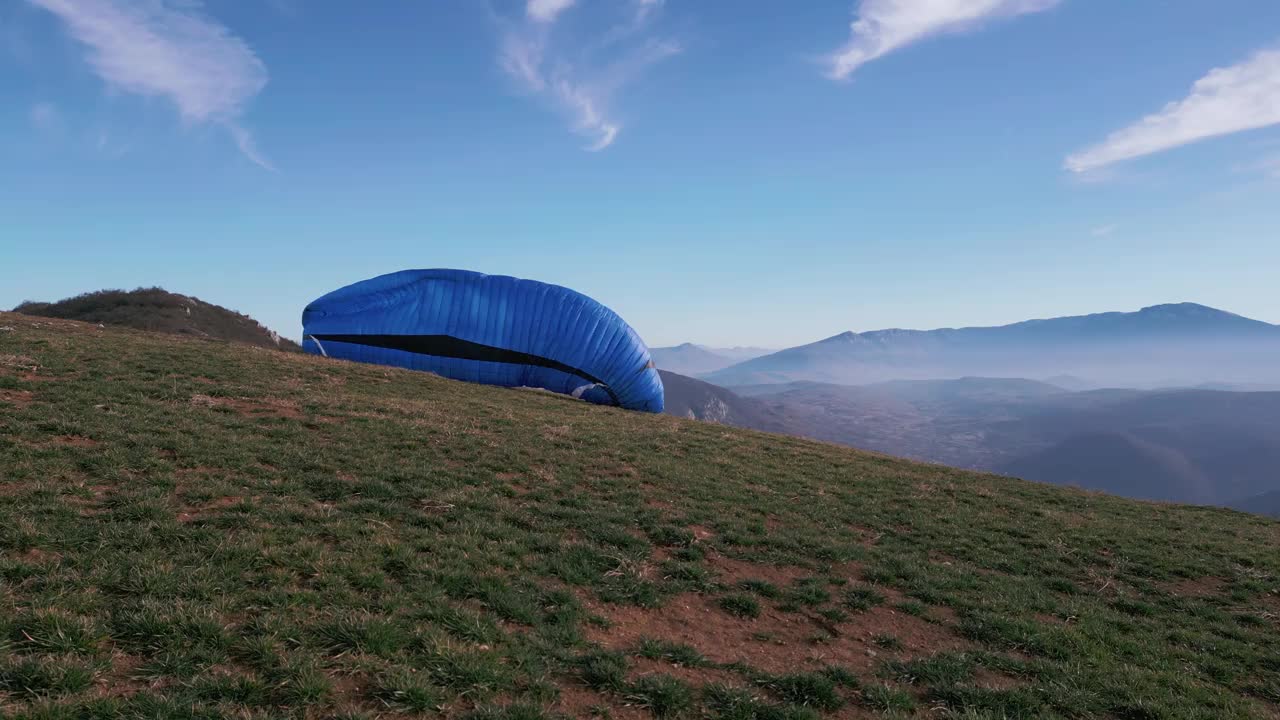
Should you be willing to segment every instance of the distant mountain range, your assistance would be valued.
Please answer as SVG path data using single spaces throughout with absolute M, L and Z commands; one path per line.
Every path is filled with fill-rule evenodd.
M 1280 327 L 1194 303 L 1149 306 L 1140 310 L 1027 321 L 1003 326 L 920 331 L 895 329 L 843 334 L 713 369 L 726 358 L 708 357 L 694 344 L 676 347 L 665 367 L 699 375 L 701 381 L 664 374 L 669 412 L 710 421 L 799 435 L 902 456 L 1149 499 L 1221 505 L 1280 515 L 1280 391 Z
M 1130 497 L 1204 504 L 1221 504 L 1267 514 L 1280 502 L 1280 392 L 1237 392 L 1201 390 L 1105 390 L 1073 392 L 1033 380 L 977 377 L 928 381 L 894 381 L 863 386 L 805 382 L 749 386 L 729 390 L 700 381 L 663 374 L 670 413 L 744 427 L 798 435 L 916 459 L 1105 491 Z
M 701 378 L 725 387 L 804 380 L 848 384 L 866 384 L 889 380 L 951 378 L 975 375 L 1028 378 L 1058 378 L 1065 389 L 1117 386 L 1150 388 L 1208 383 L 1280 385 L 1280 327 L 1194 303 L 1148 306 L 1136 312 L 1116 312 L 1020 322 L 1011 325 L 923 331 L 892 329 L 860 333 L 846 332 L 823 340 L 761 356 L 717 370 L 696 372 Z
M 1249 512 L 1280 518 L 1280 489 L 1234 502 L 1228 505 L 1232 508 Z
M 100 290 L 53 302 L 25 302 L 13 309 L 16 313 L 129 327 L 137 329 L 187 335 L 297 351 L 302 350 L 296 343 L 280 336 L 248 316 L 192 297 L 173 293 L 157 287 L 131 290 Z
M 684 343 L 678 346 L 654 348 L 649 350 L 657 368 L 685 375 L 697 375 L 713 372 L 747 360 L 774 352 L 770 349 L 748 347 L 712 348 L 692 343 Z

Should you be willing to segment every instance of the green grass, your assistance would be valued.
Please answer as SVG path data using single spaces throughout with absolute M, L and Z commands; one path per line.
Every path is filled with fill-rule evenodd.
M 885 599 L 883 594 L 870 586 L 862 585 L 857 585 L 844 589 L 842 597 L 843 605 L 851 611 L 863 612 L 874 606 L 884 603 Z
M 810 673 L 791 674 L 761 679 L 760 684 L 788 703 L 823 710 L 836 710 L 845 702 L 837 690 L 839 682 L 825 673 Z
M 659 718 L 675 717 L 685 712 L 692 705 L 693 693 L 687 683 L 671 676 L 658 674 L 642 675 L 626 687 L 624 694 L 625 699 L 631 704 L 646 708 L 655 716 Z
M 757 599 L 749 595 L 741 593 L 731 593 L 719 597 L 718 602 L 722 610 L 734 616 L 744 618 L 757 618 L 760 614 L 760 604 Z
M 706 666 L 711 664 L 697 649 L 686 644 L 674 643 L 668 641 L 645 638 L 640 643 L 636 651 L 637 655 L 648 659 L 661 660 L 675 664 L 691 667 L 697 667 Z
M 421 374 L 205 341 L 3 313 L 0 334 L 0 717 L 403 717 L 546 718 L 586 715 L 798 719 L 847 713 L 964 718 L 1253 718 L 1280 713 L 1280 523 L 1225 510 L 1144 503 L 887 458 L 808 441 L 592 406 L 549 394 L 465 385 Z M 667 619 L 689 607 L 742 635 L 733 643 L 673 631 Z M 842 651 L 877 665 L 827 666 Z M 945 640 L 945 653 L 913 640 L 913 631 Z M 644 669 L 667 662 L 670 675 Z

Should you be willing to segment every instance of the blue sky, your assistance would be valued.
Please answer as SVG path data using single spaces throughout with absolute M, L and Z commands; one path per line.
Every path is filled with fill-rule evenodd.
M 684 341 L 781 347 L 852 330 L 987 324 L 1188 300 L 1280 323 L 1280 4 L 1270 0 L 813 0 L 804 4 L 738 0 L 432 0 L 425 2 L 312 3 L 300 0 L 7 0 L 0 16 L 0 307 L 103 288 L 158 285 L 240 310 L 295 338 L 303 305 L 326 291 L 377 274 L 412 267 L 458 267 L 546 280 L 582 290 L 617 310 L 654 346 Z

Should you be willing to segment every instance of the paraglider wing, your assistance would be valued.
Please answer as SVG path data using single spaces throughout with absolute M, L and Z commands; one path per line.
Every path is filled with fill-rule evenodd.
M 365 280 L 327 294 L 308 305 L 303 314 L 304 350 L 331 357 L 429 371 L 457 380 L 511 387 L 537 387 L 598 403 L 651 412 L 663 411 L 663 387 L 643 341 L 617 314 L 587 296 L 559 286 L 529 280 L 457 270 L 405 270 Z

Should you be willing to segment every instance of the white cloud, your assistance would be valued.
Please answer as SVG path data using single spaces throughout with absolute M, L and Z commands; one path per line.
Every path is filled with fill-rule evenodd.
M 546 23 L 553 22 L 559 14 L 570 8 L 575 4 L 575 0 L 528 0 L 526 6 L 526 14 L 535 21 Z
M 841 48 L 826 58 L 829 76 L 835 79 L 846 79 L 861 65 L 914 42 L 942 34 L 960 32 L 978 27 L 985 21 L 1048 10 L 1058 4 L 1061 0 L 862 0 L 851 28 L 851 39 Z
M 1114 224 L 1109 224 L 1097 227 L 1096 227 L 1091 230 L 1090 234 L 1095 237 L 1103 237 L 1111 235 L 1118 229 L 1118 225 Z
M 680 51 L 680 46 L 672 41 L 653 38 L 647 32 L 653 18 L 662 5 L 662 0 L 635 0 L 634 14 L 590 37 L 570 39 L 553 35 L 550 26 L 555 16 L 573 3 L 530 0 L 525 9 L 532 20 L 505 26 L 500 43 L 499 64 L 525 91 L 546 99 L 568 117 L 572 129 L 589 140 L 584 149 L 595 152 L 609 147 L 619 134 L 622 124 L 607 111 L 612 96 L 649 66 Z M 555 7 L 540 7 L 535 13 L 535 4 Z
M 575 118 L 575 129 L 595 139 L 585 148 L 592 152 L 606 149 L 614 140 L 621 127 L 603 117 L 591 93 L 565 79 L 561 79 L 555 83 L 555 92 L 560 101 L 571 110 Z
M 1194 83 L 1188 96 L 1111 134 L 1099 144 L 1066 157 L 1066 169 L 1079 173 L 1097 169 L 1120 161 L 1163 151 L 1209 138 L 1280 123 L 1280 50 L 1265 50 L 1234 66 L 1213 69 Z
M 265 66 L 245 42 L 216 21 L 202 13 L 198 2 L 187 0 L 27 0 L 61 18 L 71 35 L 88 48 L 88 62 L 95 73 L 112 89 L 148 97 L 162 97 L 173 103 L 184 122 L 197 124 L 212 123 L 226 127 L 245 156 L 263 167 L 271 167 L 254 149 L 250 134 L 238 123 L 247 103 L 265 87 L 268 76 Z
M 260 153 L 252 136 L 248 131 L 238 124 L 228 124 L 226 126 L 241 153 L 251 161 L 267 170 L 276 171 L 274 165 Z
M 1262 175 L 1270 179 L 1280 179 L 1280 154 L 1261 154 L 1248 161 L 1237 163 L 1232 166 L 1232 172 L 1251 175 Z
M 545 40 L 541 33 L 527 31 L 523 32 L 512 31 L 504 35 L 500 52 L 500 63 L 503 69 L 530 92 L 540 92 L 546 88 L 546 82 L 542 75 L 541 67 L 543 60 Z
M 643 21 L 650 13 L 655 12 L 662 8 L 665 4 L 665 0 L 635 0 L 636 7 L 637 19 Z
M 42 133 L 52 133 L 60 131 L 63 126 L 61 114 L 53 104 L 46 102 L 37 102 L 29 109 L 28 118 L 33 128 Z

